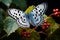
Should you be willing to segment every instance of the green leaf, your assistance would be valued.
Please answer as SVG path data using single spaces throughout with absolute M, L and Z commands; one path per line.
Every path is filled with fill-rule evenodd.
M 43 17 L 44 15 L 44 19 L 47 18 L 47 15 L 44 14 Z
M 48 38 L 48 40 L 60 40 L 60 28 L 59 28 L 53 32 Z
M 1 0 L 2 4 L 3 2 L 8 8 L 12 2 L 12 0 Z
M 58 25 L 52 17 L 49 17 L 45 15 L 45 19 L 46 18 L 48 17 L 47 21 L 48 21 L 49 24 L 50 22 L 50 26 L 46 31 L 48 35 L 51 35 L 54 31 L 58 29 L 60 27 Z
M 35 31 L 31 33 L 31 40 L 32 40 L 32 38 L 35 40 L 40 40 L 40 35 Z
M 16 4 L 17 7 L 18 5 L 21 10 L 25 10 L 27 8 L 27 4 L 26 0 L 13 0 L 13 3 Z
M 60 40 L 60 27 L 55 21 L 52 17 L 49 17 L 47 15 L 43 16 L 46 18 L 48 17 L 49 18 L 47 20 L 49 24 L 50 22 L 50 27 L 45 31 L 48 35 L 47 40 Z
M 7 33 L 9 35 L 14 32 L 15 32 L 15 29 L 16 31 L 19 27 L 14 19 L 10 17 L 6 17 L 5 22 L 4 20 L 5 26 L 4 24 L 4 29 Z
M 4 29 L 3 28 L 4 23 L 3 22 L 4 18 L 3 13 L 4 12 L 0 7 L 0 31 Z

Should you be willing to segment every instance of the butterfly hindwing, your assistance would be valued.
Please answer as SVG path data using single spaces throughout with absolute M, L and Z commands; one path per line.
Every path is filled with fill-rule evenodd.
M 32 25 L 36 26 L 40 26 L 38 25 L 42 24 L 44 17 L 43 19 L 43 15 L 47 7 L 46 3 L 43 3 L 39 5 L 34 9 L 32 11 L 29 15 L 29 17 L 31 20 Z
M 8 14 L 17 21 L 18 25 L 20 25 L 22 27 L 29 27 L 30 26 L 28 21 L 27 20 L 26 15 L 23 11 L 16 9 L 8 9 Z

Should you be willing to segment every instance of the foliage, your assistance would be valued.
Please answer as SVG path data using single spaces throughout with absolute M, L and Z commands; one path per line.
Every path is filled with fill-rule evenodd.
M 12 0 L 1 0 L 2 4 L 3 2 L 8 8 L 12 2 Z
M 25 37 L 24 38 L 22 37 L 23 40 L 40 40 L 40 36 L 37 31 L 36 31 L 33 29 L 27 28 L 23 28 L 27 31 L 25 32 L 29 32 L 31 36 L 29 38 Z M 18 28 L 17 32 L 18 32 L 21 37 L 21 33 L 23 32 L 23 29 L 22 28 Z
M 50 17 L 46 20 L 50 23 L 50 27 L 45 31 L 49 34 L 47 35 L 50 35 L 56 30 L 60 27 L 59 26 L 54 20 L 52 17 Z M 47 15 L 47 17 L 48 17 L 48 16 Z
M 15 6 L 19 6 L 21 10 L 25 10 L 27 8 L 27 4 L 26 0 L 13 0 L 13 3 L 17 5 Z
M 16 29 L 19 28 L 19 27 L 16 22 L 15 20 L 10 17 L 6 17 L 6 19 L 4 21 L 4 29 L 7 33 L 9 36 L 13 31 L 14 33 Z
M 3 20 L 4 22 L 4 17 L 3 12 L 4 12 L 0 7 L 0 31 L 3 30 L 3 24 L 4 26 Z

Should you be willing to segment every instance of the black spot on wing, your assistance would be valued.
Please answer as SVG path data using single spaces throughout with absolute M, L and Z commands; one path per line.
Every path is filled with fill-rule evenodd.
M 37 14 L 34 15 L 37 17 Z
M 14 18 L 14 15 L 13 16 Z
M 18 12 L 22 14 L 22 11 Z
M 19 23 L 24 26 L 28 26 L 27 25 L 23 25 L 23 24 L 19 22 L 19 19 L 18 21 Z
M 16 16 L 15 15 L 16 19 L 20 19 Z
M 19 15 L 20 17 L 20 14 Z
M 17 16 L 17 13 L 16 14 Z
M 17 13 L 13 13 L 16 15 L 17 15 Z
M 43 12 L 40 12 L 40 16 L 42 13 Z
M 39 6 L 36 7 L 39 8 Z
M 21 19 L 23 18 L 21 17 L 20 17 Z
M 38 9 L 36 8 L 35 8 L 36 10 Z
M 8 14 L 11 15 L 12 15 L 10 11 L 11 10 L 8 10 Z
M 20 20 L 24 23 L 27 23 L 23 20 Z
M 39 11 L 40 12 L 42 9 L 39 10 Z
M 25 22 L 25 19 L 24 20 Z
M 40 20 L 38 19 L 37 17 L 36 21 Z
M 18 12 L 19 14 L 19 9 Z
M 36 17 L 35 18 L 36 20 Z
M 16 8 L 15 11 L 17 11 Z
M 34 17 L 34 14 L 33 15 Z
M 22 22 L 25 23 L 26 23 L 25 20 L 26 19 L 24 19 L 21 17 L 20 17 Z
M 37 10 L 36 13 L 38 13 Z

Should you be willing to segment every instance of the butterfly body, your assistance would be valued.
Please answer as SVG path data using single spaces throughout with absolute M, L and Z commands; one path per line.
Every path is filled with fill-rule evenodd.
M 20 10 L 16 9 L 10 9 L 8 10 L 8 14 L 17 21 L 18 25 L 20 25 L 22 27 L 29 27 L 31 23 L 33 26 L 40 26 L 38 25 L 42 24 L 44 17 L 43 19 L 43 14 L 45 11 L 47 7 L 45 3 L 43 3 L 39 5 L 35 8 L 28 14 L 27 14 Z

